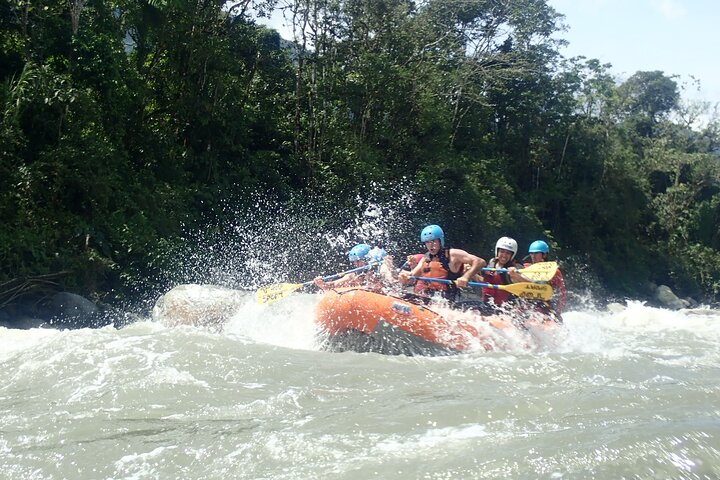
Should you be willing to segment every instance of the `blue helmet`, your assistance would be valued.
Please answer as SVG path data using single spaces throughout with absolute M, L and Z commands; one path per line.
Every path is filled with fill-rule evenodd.
M 366 257 L 367 257 L 367 259 L 373 262 L 380 262 L 384 259 L 387 254 L 387 252 L 383 249 L 379 247 L 373 247 L 369 252 Z
M 362 260 L 367 260 L 367 256 L 371 249 L 371 246 L 366 244 L 356 244 L 348 253 L 348 257 L 350 262 Z
M 549 253 L 549 247 L 547 243 L 541 240 L 536 240 L 529 246 L 528 253 L 541 253 L 545 254 Z
M 424 227 L 420 234 L 420 239 L 421 243 L 423 243 L 437 239 L 439 239 L 443 248 L 445 246 L 444 233 L 442 229 L 437 225 L 431 225 Z

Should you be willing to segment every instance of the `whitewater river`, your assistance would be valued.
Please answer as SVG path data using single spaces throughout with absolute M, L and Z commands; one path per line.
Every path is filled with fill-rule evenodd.
M 221 331 L 191 327 L 167 327 L 148 318 L 125 327 L 66 331 L 47 329 L 17 330 L 0 329 L 0 479 L 469 479 L 532 478 L 601 479 L 720 479 L 720 312 L 701 309 L 672 312 L 632 303 L 612 310 L 572 311 L 566 314 L 567 338 L 551 351 L 478 352 L 447 357 L 395 357 L 370 354 L 324 352 L 319 349 L 311 316 L 318 296 L 298 293 L 268 306 L 256 305 L 249 296 Z

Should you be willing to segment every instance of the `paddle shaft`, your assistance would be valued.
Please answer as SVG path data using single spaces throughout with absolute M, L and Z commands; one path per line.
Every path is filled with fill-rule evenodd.
M 323 281 L 329 281 L 341 278 L 351 273 L 355 273 L 361 271 L 369 269 L 380 264 L 380 262 L 371 262 L 363 266 L 352 269 L 347 271 L 341 272 L 327 276 L 322 278 Z M 314 279 L 301 284 L 304 286 L 308 286 L 314 283 Z
M 257 302 L 263 304 L 275 301 L 285 297 L 298 289 L 314 284 L 314 279 L 306 282 L 297 284 L 283 283 L 275 284 L 260 288 L 256 292 L 255 297 Z M 323 281 L 329 281 L 343 277 L 348 274 L 366 270 L 379 264 L 381 262 L 371 262 L 366 265 L 342 272 L 327 276 L 322 278 Z
M 505 289 L 502 287 L 507 287 L 507 285 L 499 285 L 482 282 L 469 281 L 467 284 L 468 286 L 481 287 L 487 287 L 497 289 Z M 414 277 L 410 276 L 411 279 L 419 280 L 427 282 L 433 282 L 451 284 L 457 283 L 453 280 L 424 277 Z
M 352 269 L 347 271 L 335 273 L 321 278 L 325 282 L 341 278 L 351 273 L 354 273 L 369 269 L 370 268 L 379 264 L 378 262 L 372 262 L 363 266 Z M 303 288 L 314 284 L 314 279 L 300 284 L 295 284 L 296 289 Z
M 468 282 L 468 286 L 492 288 L 493 289 L 507 291 L 515 295 L 535 299 L 548 300 L 553 296 L 552 288 L 547 284 L 538 284 L 530 282 L 522 282 L 505 285 L 500 285 L 481 282 Z M 426 282 L 436 282 L 450 284 L 455 284 L 456 282 L 452 280 L 423 277 L 409 277 Z
M 500 273 L 509 273 L 509 269 L 505 268 L 484 267 L 480 270 L 485 271 L 490 271 Z M 519 273 L 523 273 L 523 269 L 516 269 L 515 272 Z

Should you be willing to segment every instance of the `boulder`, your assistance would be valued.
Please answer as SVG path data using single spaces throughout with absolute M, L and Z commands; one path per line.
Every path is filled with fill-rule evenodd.
M 163 295 L 157 300 L 152 312 L 153 319 L 167 326 L 188 325 L 213 328 L 219 331 L 222 327 L 248 298 L 248 293 L 223 287 L 210 285 L 184 284 L 175 287 Z
M 686 303 L 687 301 L 688 307 L 686 308 L 696 308 L 700 307 L 700 305 L 694 298 L 690 297 L 687 297 L 683 299 Z
M 15 329 L 21 329 L 26 330 L 48 326 L 44 320 L 28 316 L 18 316 L 11 318 L 0 316 L 0 327 Z
M 659 302 L 661 306 L 673 310 L 677 310 L 689 307 L 689 302 L 678 297 L 674 293 L 668 286 L 664 285 L 660 285 L 655 292 L 655 299 Z
M 103 316 L 97 305 L 89 300 L 79 295 L 67 292 L 59 292 L 52 296 L 49 301 L 45 305 L 49 319 L 48 324 L 58 328 L 95 328 L 103 326 L 110 323 Z

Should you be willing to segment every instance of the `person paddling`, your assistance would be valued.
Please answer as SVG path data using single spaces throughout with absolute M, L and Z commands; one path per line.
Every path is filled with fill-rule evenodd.
M 508 272 L 487 271 L 483 272 L 482 278 L 484 282 L 497 285 L 507 285 L 514 282 L 513 277 L 520 266 L 516 259 L 518 248 L 517 241 L 510 237 L 504 236 L 497 240 L 495 247 L 495 256 L 488 264 L 488 268 L 496 268 L 507 269 Z M 492 302 L 496 306 L 500 306 L 505 302 L 515 297 L 507 291 L 485 287 L 483 289 L 483 300 L 486 302 Z
M 313 281 L 320 289 L 325 290 L 343 287 L 365 287 L 374 291 L 381 291 L 383 287 L 384 270 L 386 269 L 386 265 L 381 263 L 387 257 L 387 253 L 384 249 L 377 247 L 374 248 L 367 244 L 356 244 L 348 253 L 348 261 L 357 268 L 363 267 L 367 265 L 371 262 L 377 264 L 365 270 L 350 273 L 332 281 L 324 281 L 321 276 L 316 277 Z
M 551 307 L 559 317 L 563 313 L 567 299 L 567 291 L 563 276 L 559 268 L 548 283 L 553 287 L 553 296 L 549 303 Z M 530 262 L 524 265 L 528 266 L 536 263 L 548 261 L 549 251 L 549 245 L 544 241 L 540 240 L 536 240 L 529 245 L 528 253 L 530 258 Z
M 425 245 L 427 252 L 424 256 L 410 272 L 401 271 L 397 277 L 401 284 L 407 284 L 414 277 L 421 277 L 454 280 L 454 284 L 450 284 L 438 282 L 427 282 L 418 280 L 415 285 L 415 293 L 424 294 L 439 292 L 449 300 L 454 300 L 457 294 L 457 287 L 465 288 L 474 275 L 482 269 L 486 264 L 485 260 L 469 253 L 465 250 L 454 248 L 446 248 L 444 232 L 439 225 L 428 225 L 421 230 L 420 241 Z M 464 268 L 467 263 L 468 269 Z

